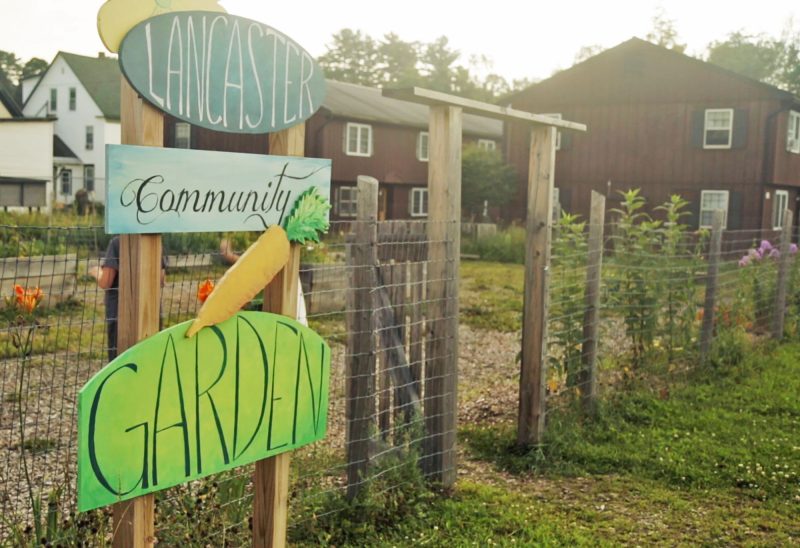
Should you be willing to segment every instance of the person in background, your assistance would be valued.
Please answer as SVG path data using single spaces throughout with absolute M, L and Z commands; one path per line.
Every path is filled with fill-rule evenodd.
M 108 360 L 112 361 L 117 355 L 117 347 L 118 307 L 119 299 L 118 290 L 120 246 L 119 236 L 114 236 L 109 243 L 104 257 L 101 262 L 100 266 L 93 266 L 88 273 L 96 279 L 99 287 L 104 290 L 105 319 L 107 331 L 107 338 Z M 162 255 L 161 287 L 165 286 L 166 266 L 166 258 Z

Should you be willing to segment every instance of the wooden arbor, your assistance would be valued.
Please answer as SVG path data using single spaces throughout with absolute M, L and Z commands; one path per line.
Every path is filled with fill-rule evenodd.
M 460 246 L 462 115 L 468 113 L 509 122 L 523 123 L 531 126 L 530 166 L 527 197 L 527 232 L 522 357 L 518 422 L 518 444 L 527 445 L 539 443 L 544 429 L 546 373 L 545 352 L 548 272 L 549 268 L 556 130 L 586 131 L 585 125 L 521 111 L 415 87 L 401 90 L 384 90 L 382 95 L 429 106 L 428 237 L 429 241 L 429 297 L 435 310 L 428 312 L 435 320 L 430 328 L 429 338 L 434 346 L 425 365 L 425 422 L 427 434 L 422 468 L 429 476 L 445 485 L 453 484 L 456 476 L 455 451 L 458 342 L 458 291 Z

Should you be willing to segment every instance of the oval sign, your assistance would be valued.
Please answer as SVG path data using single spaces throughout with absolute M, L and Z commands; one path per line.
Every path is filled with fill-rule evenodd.
M 209 129 L 234 133 L 269 133 L 288 128 L 306 120 L 320 107 L 325 95 L 325 74 L 308 52 L 284 34 L 264 24 L 245 18 L 214 12 L 188 11 L 164 14 L 145 20 L 133 28 L 125 37 L 120 47 L 120 63 L 123 74 L 142 97 L 164 112 L 189 123 Z

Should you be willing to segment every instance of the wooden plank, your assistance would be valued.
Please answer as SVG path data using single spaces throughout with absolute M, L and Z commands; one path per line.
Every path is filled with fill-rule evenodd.
M 348 427 L 346 448 L 347 454 L 347 496 L 351 499 L 357 495 L 368 470 L 370 441 L 374 422 L 375 402 L 375 383 L 376 363 L 372 290 L 375 286 L 374 271 L 377 261 L 377 247 L 378 181 L 372 177 L 360 176 L 358 182 L 357 220 L 355 224 L 355 238 L 351 245 L 353 258 L 353 320 L 347 372 L 347 396 L 346 415 Z
M 253 546 L 257 548 L 283 548 L 286 544 L 287 517 L 288 513 L 290 454 L 289 452 L 256 462 L 253 482 L 254 494 L 252 523 Z M 293 318 L 297 318 L 298 302 L 300 258 L 301 249 L 299 245 L 291 244 L 289 262 L 265 289 L 262 310 L 280 314 Z M 269 135 L 269 154 L 291 156 L 304 156 L 305 125 L 301 124 L 280 132 Z
M 555 160 L 555 129 L 550 127 L 536 127 L 531 130 L 530 164 L 528 185 L 527 216 L 526 259 L 523 316 L 522 353 L 517 441 L 520 446 L 537 445 L 541 443 L 545 425 L 546 399 L 546 352 L 548 292 L 552 226 L 552 202 Z
M 465 113 L 507 121 L 520 121 L 547 127 L 556 127 L 560 129 L 572 130 L 585 132 L 587 128 L 585 124 L 562 120 L 518 110 L 508 107 L 500 106 L 427 89 L 416 87 L 401 89 L 388 89 L 384 88 L 382 92 L 383 96 L 431 106 L 432 107 L 450 106 L 459 108 Z
M 456 429 L 458 334 L 458 292 L 461 197 L 462 109 L 454 106 L 434 106 L 430 108 L 429 129 L 429 155 L 428 186 L 429 204 L 428 233 L 429 245 L 427 326 L 429 326 L 425 368 L 425 404 L 424 408 L 426 435 L 423 446 L 422 470 L 428 478 L 445 486 L 453 485 L 456 478 Z
M 383 343 L 382 333 L 379 332 L 378 340 L 380 343 L 379 361 L 378 412 L 378 424 L 382 440 L 386 441 L 390 432 L 390 391 L 391 387 L 390 382 L 390 361 L 388 345 Z M 392 284 L 391 273 L 391 265 L 387 262 L 375 267 L 380 270 L 380 278 L 383 283 L 376 283 L 375 287 L 380 291 L 386 291 L 386 286 Z M 386 325 L 382 326 L 382 330 L 391 330 L 393 321 L 390 321 L 390 325 Z M 379 313 L 383 313 L 379 304 L 375 303 L 374 307 Z M 391 302 L 388 302 L 388 312 L 391 313 Z
M 119 303 L 117 348 L 121 352 L 141 340 L 158 332 L 160 321 L 161 273 L 161 235 L 122 235 L 120 239 Z M 159 147 L 163 145 L 163 114 L 143 101 L 123 78 L 121 84 L 121 140 L 123 144 L 141 145 Z M 156 543 L 154 521 L 155 505 L 153 494 L 113 505 L 114 527 L 113 547 L 121 548 L 152 546 Z
M 776 298 L 774 314 L 772 335 L 774 339 L 779 340 L 783 339 L 788 288 L 792 258 L 790 254 L 790 249 L 792 234 L 793 222 L 793 215 L 792 211 L 787 209 L 784 213 L 780 243 L 780 257 L 777 277 Z
M 410 341 L 409 358 L 412 375 L 414 382 L 414 390 L 422 399 L 421 386 L 421 379 L 424 343 L 423 312 L 423 290 L 424 286 L 423 269 L 423 263 L 415 252 L 414 261 L 410 263 L 411 272 L 410 281 L 411 296 L 409 301 L 410 309 Z
M 601 278 L 604 243 L 603 235 L 605 218 L 605 196 L 592 190 L 591 199 L 591 211 L 589 223 L 588 253 L 585 296 L 586 304 L 583 327 L 582 364 L 583 368 L 579 376 L 579 383 L 583 409 L 586 414 L 592 416 L 596 414 L 597 404 L 597 358 Z
M 716 297 L 723 231 L 725 212 L 721 210 L 714 210 L 712 218 L 712 230 L 709 244 L 708 261 L 708 268 L 706 280 L 706 287 L 703 317 L 700 336 L 700 346 L 701 360 L 705 361 L 708 357 L 713 339 L 715 318 Z

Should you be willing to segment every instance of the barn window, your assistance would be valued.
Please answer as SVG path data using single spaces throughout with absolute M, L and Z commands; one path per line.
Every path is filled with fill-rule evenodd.
M 787 138 L 787 150 L 793 153 L 800 153 L 800 113 L 794 111 L 790 111 L 789 116 Z
M 57 89 L 55 88 L 51 88 L 50 91 L 50 102 L 49 109 L 52 113 L 57 111 L 57 102 L 58 96 Z
M 704 148 L 709 149 L 730 149 L 732 144 L 733 122 L 733 109 L 705 109 L 704 137 Z
M 370 125 L 354 123 L 348 123 L 346 126 L 345 151 L 347 155 L 354 156 L 370 157 L 372 154 L 372 128 Z
M 429 160 L 429 132 L 419 132 L 417 140 L 417 158 L 419 161 L 426 162 Z
M 76 94 L 77 96 L 76 88 L 72 87 L 70 88 L 69 89 L 69 110 L 71 111 L 75 111 L 76 109 Z
M 777 190 L 775 193 L 775 197 L 773 203 L 773 228 L 776 230 L 782 230 L 786 210 L 788 206 L 788 191 L 782 190 Z
M 191 124 L 184 122 L 178 122 L 175 124 L 174 141 L 174 148 L 191 149 Z
M 357 187 L 351 186 L 343 186 L 338 189 L 338 193 L 337 210 L 340 217 L 355 217 L 357 213 Z
M 86 126 L 85 139 L 85 150 L 93 150 L 94 146 L 94 130 L 93 126 Z
M 496 150 L 496 143 L 494 140 L 486 139 L 478 139 L 478 147 L 483 149 L 492 151 Z
M 544 113 L 543 116 L 554 118 L 561 121 L 563 117 L 561 113 Z M 555 150 L 561 150 L 561 132 L 557 130 L 556 137 L 556 145 Z
M 424 217 L 428 215 L 428 189 L 421 187 L 419 188 L 414 188 L 411 190 L 410 209 L 410 215 L 413 217 Z
M 699 224 L 700 228 L 712 228 L 713 214 L 715 210 L 724 210 L 723 224 L 723 228 L 727 228 L 727 223 L 729 200 L 729 191 L 715 190 L 704 190 L 701 192 L 700 213 Z

